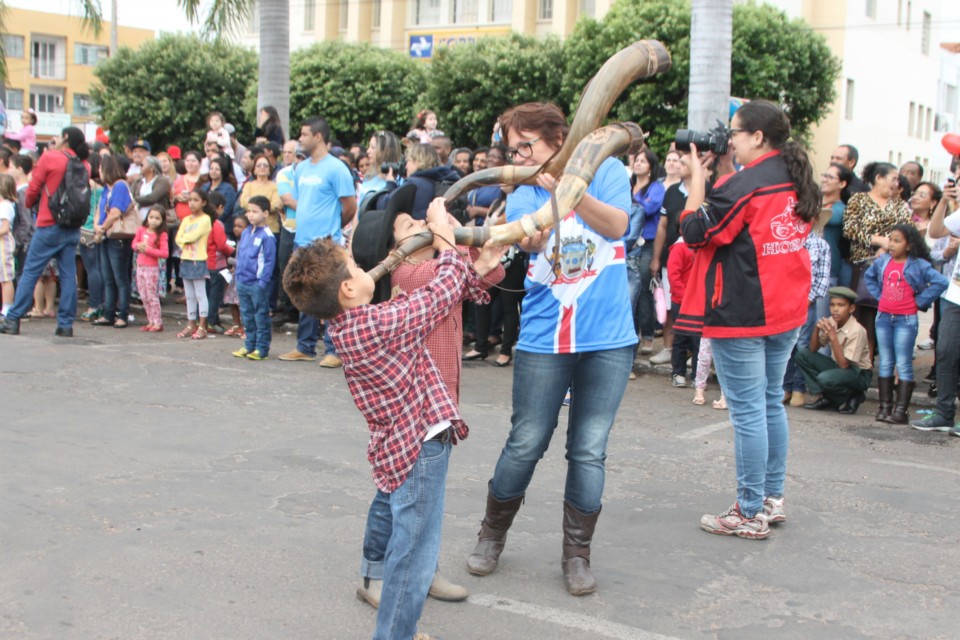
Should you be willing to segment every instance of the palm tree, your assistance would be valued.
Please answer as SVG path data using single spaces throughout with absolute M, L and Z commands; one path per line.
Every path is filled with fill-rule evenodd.
M 718 119 L 724 123 L 728 120 L 731 73 L 733 0 L 692 0 L 690 44 L 690 73 L 688 95 L 688 128 L 702 130 L 714 128 Z
M 288 131 L 289 111 L 290 60 L 289 16 L 290 0 L 213 0 L 203 21 L 204 31 L 218 38 L 238 34 L 243 25 L 247 25 L 255 10 L 259 12 L 259 54 L 258 111 L 269 104 L 278 110 L 284 129 Z M 199 22 L 201 5 L 207 5 L 209 0 L 177 0 L 191 22 Z

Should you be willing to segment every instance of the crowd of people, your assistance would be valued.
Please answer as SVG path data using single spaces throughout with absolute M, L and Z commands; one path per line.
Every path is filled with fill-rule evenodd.
M 954 177 L 942 186 L 923 180 L 923 165 L 870 162 L 858 173 L 859 155 L 854 145 L 840 145 L 817 179 L 807 153 L 790 139 L 789 121 L 777 106 L 760 100 L 747 103 L 732 117 L 728 154 L 671 148 L 662 157 L 648 147 L 626 160 L 606 158 L 574 212 L 562 212 L 558 230 L 541 230 L 511 246 L 456 251 L 452 227 L 514 224 L 549 203 L 558 181 L 543 172 L 532 185 L 485 185 L 445 203 L 440 199 L 453 184 L 477 171 L 544 165 L 567 141 L 567 117 L 554 105 L 531 103 L 510 108 L 496 123 L 489 147 L 455 147 L 432 110 L 420 111 L 406 136 L 383 130 L 353 144 L 337 141 L 323 117 L 309 118 L 287 140 L 275 108 L 265 107 L 245 143 L 221 112 L 209 113 L 201 152 L 172 146 L 155 153 L 149 140 L 130 137 L 121 154 L 69 127 L 38 156 L 35 142 L 9 137 L 0 151 L 0 276 L 4 334 L 18 334 L 21 319 L 56 318 L 56 336 L 71 337 L 75 320 L 120 330 L 138 322 L 131 301 L 143 303 L 142 332 L 164 332 L 163 306 L 185 305 L 187 321 L 176 338 L 197 341 L 216 333 L 244 341 L 227 352 L 248 361 L 269 358 L 273 327 L 296 322 L 297 346 L 278 358 L 343 368 L 351 392 L 372 431 L 368 452 L 376 484 L 363 544 L 360 598 L 379 608 L 376 638 L 411 637 L 427 594 L 446 601 L 464 599 L 467 591 L 442 577 L 437 566 L 447 457 L 468 430 L 457 409 L 463 361 L 493 360 L 498 367 L 514 366 L 512 427 L 489 482 L 482 526 L 466 568 L 480 577 L 494 572 L 535 470 L 550 442 L 563 406 L 569 405 L 562 565 L 567 591 L 576 596 L 596 591 L 589 552 L 602 506 L 607 440 L 623 395 L 639 364 L 670 365 L 672 386 L 685 389 L 693 371 L 693 404 L 704 405 L 712 368 L 722 388 L 712 407 L 729 411 L 735 434 L 737 500 L 726 512 L 704 515 L 699 526 L 710 533 L 762 540 L 786 517 L 783 497 L 788 441 L 787 406 L 856 414 L 877 371 L 879 406 L 874 420 L 960 435 L 953 419 L 960 366 L 960 213 L 950 214 L 960 197 Z M 910 421 L 919 312 L 933 307 L 934 327 L 918 348 L 935 350 L 935 365 L 928 377 L 937 409 Z M 428 229 L 434 243 L 407 256 L 392 276 L 375 283 L 366 273 L 406 239 Z M 82 163 L 90 205 L 81 226 L 62 223 Z

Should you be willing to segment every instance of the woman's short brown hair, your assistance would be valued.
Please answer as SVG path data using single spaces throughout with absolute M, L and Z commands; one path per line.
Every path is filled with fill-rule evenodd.
M 557 149 L 561 147 L 570 127 L 561 109 L 553 103 L 532 102 L 519 105 L 511 108 L 502 114 L 500 118 L 501 132 L 505 143 L 510 146 L 509 134 L 511 130 L 537 132 L 547 144 Z
M 440 162 L 439 156 L 433 146 L 429 144 L 421 144 L 412 144 L 406 151 L 406 159 L 417 163 L 418 171 L 430 169 L 439 166 Z

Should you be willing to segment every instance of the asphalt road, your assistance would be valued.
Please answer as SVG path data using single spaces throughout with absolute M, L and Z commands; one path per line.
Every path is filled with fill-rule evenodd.
M 375 612 L 355 599 L 365 514 L 373 489 L 365 453 L 365 427 L 347 392 L 342 374 L 305 363 L 239 361 L 229 355 L 238 342 L 220 337 L 201 342 L 177 341 L 172 330 L 160 335 L 79 325 L 74 340 L 53 338 L 53 323 L 25 321 L 21 337 L 0 336 L 0 568 L 0 639 L 363 639 L 371 636 Z M 692 389 L 672 389 L 664 376 L 644 376 L 630 384 L 611 438 L 604 508 L 594 543 L 593 567 L 601 587 L 596 595 L 575 599 L 564 591 L 559 563 L 564 460 L 562 432 L 541 463 L 513 528 L 498 571 L 485 579 L 469 576 L 462 567 L 476 539 L 488 480 L 509 427 L 511 371 L 482 361 L 465 365 L 461 408 L 473 432 L 451 458 L 441 563 L 444 574 L 471 589 L 466 603 L 427 602 L 420 629 L 444 640 L 507 639 L 957 638 L 960 612 L 960 438 L 873 423 L 871 402 L 853 417 L 790 409 L 791 442 L 786 505 L 789 520 L 764 542 L 710 536 L 697 528 L 701 513 L 723 511 L 734 499 L 733 451 L 726 413 L 691 405 Z M 274 356 L 293 347 L 293 337 L 280 335 L 274 339 Z

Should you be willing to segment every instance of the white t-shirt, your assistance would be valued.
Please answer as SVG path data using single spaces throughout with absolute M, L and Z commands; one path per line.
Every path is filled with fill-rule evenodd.
M 8 220 L 10 224 L 10 231 L 12 232 L 16 214 L 15 206 L 13 202 L 6 200 L 0 200 L 0 221 L 4 220 Z
M 957 260 L 952 274 L 948 288 L 942 297 L 948 301 L 954 304 L 960 305 L 960 260 Z M 960 210 L 945 218 L 944 225 L 951 234 L 955 236 L 960 236 Z

